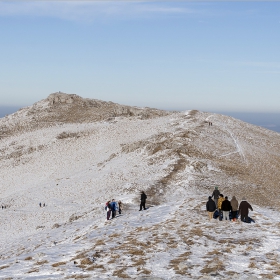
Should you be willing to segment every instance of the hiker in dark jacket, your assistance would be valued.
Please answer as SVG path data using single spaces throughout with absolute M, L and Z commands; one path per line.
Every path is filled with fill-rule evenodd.
M 223 216 L 224 220 L 228 220 L 229 222 L 229 213 L 231 210 L 231 205 L 230 201 L 229 201 L 227 196 L 226 196 L 224 201 L 222 202 L 221 209 L 223 212 Z
M 121 215 L 123 208 L 123 203 L 120 201 L 118 201 L 118 210 L 120 215 Z
M 245 197 L 243 197 L 241 202 L 239 206 L 239 213 L 241 217 L 241 221 L 244 221 L 245 218 L 245 222 L 247 222 L 248 224 L 249 220 L 248 221 L 249 208 L 252 212 L 253 210 L 252 206 L 248 203 Z
M 110 205 L 111 201 L 108 201 L 106 204 L 105 209 L 107 212 L 107 220 L 109 220 L 111 215 L 111 203 Z
M 143 207 L 145 211 L 146 209 L 145 205 L 147 197 L 147 196 L 143 190 L 141 194 L 141 199 L 140 210 L 138 211 L 142 211 L 142 209 Z
M 237 216 L 238 211 L 238 207 L 239 205 L 237 200 L 235 196 L 233 196 L 230 202 L 231 203 L 232 211 L 231 209 L 232 217 L 233 221 L 236 221 L 238 214 Z
M 218 186 L 216 186 L 213 192 L 212 197 L 214 197 L 214 201 L 216 205 L 216 209 L 217 207 L 217 202 L 219 198 L 220 192 L 218 189 Z
M 213 215 L 216 209 L 216 205 L 214 201 L 213 201 L 211 196 L 210 195 L 206 204 L 206 209 L 208 212 L 210 222 L 211 220 L 212 218 L 213 220 Z

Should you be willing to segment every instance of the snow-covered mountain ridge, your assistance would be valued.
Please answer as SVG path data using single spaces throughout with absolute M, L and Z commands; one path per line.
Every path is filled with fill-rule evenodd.
M 221 115 L 196 111 L 170 112 L 155 109 L 131 107 L 97 100 L 84 99 L 76 95 L 56 93 L 49 97 L 0 120 L 0 162 L 1 166 L 0 203 L 7 206 L 0 214 L 1 231 L 0 277 L 14 279 L 68 279 L 88 278 L 93 279 L 159 277 L 163 279 L 180 279 L 219 278 L 238 279 L 256 277 L 279 279 L 280 271 L 279 231 L 280 227 L 279 181 L 280 134 Z M 204 204 L 216 185 L 229 197 L 235 195 L 240 202 L 244 195 L 254 208 L 253 216 L 256 224 L 232 223 L 214 221 L 208 222 Z M 123 215 L 111 221 L 105 221 L 104 203 L 111 198 L 124 201 L 125 207 Z M 150 207 L 146 212 L 138 212 L 140 190 L 146 190 Z M 46 203 L 46 207 L 39 207 L 39 202 Z
M 143 119 L 166 115 L 167 112 L 160 110 L 148 108 L 141 108 L 121 105 L 111 102 L 107 102 L 94 99 L 83 98 L 75 94 L 67 94 L 60 92 L 51 94 L 45 99 L 38 102 L 28 107 L 24 108 L 13 114 L 9 115 L 2 119 L 0 130 L 0 135 L 5 136 L 9 135 L 15 132 L 21 132 L 27 129 L 29 130 L 56 125 L 68 123 L 88 123 L 96 121 L 109 120 L 115 117 L 122 116 L 137 116 Z

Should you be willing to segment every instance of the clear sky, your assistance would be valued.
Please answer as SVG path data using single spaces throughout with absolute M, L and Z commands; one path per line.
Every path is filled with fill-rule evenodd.
M 51 93 L 58 91 L 77 94 L 83 97 L 105 100 L 129 105 L 153 107 L 178 110 L 195 109 L 206 111 L 274 112 L 280 113 L 280 2 L 274 1 L 245 2 L 197 1 L 65 1 L 0 1 L 0 106 L 26 106 L 45 98 Z

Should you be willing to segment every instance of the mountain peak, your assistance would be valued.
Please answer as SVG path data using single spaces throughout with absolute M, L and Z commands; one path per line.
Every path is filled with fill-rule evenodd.
M 168 115 L 169 112 L 157 109 L 147 108 L 142 108 L 118 104 L 110 101 L 103 101 L 95 99 L 84 98 L 78 95 L 64 93 L 59 91 L 51 94 L 46 98 L 28 107 L 20 109 L 19 111 L 0 120 L 0 128 L 9 134 L 9 135 L 15 131 L 19 132 L 26 129 L 31 130 L 44 127 L 48 127 L 59 124 L 74 123 L 87 123 L 91 122 L 111 120 L 117 117 L 137 117 L 142 119 L 153 118 Z

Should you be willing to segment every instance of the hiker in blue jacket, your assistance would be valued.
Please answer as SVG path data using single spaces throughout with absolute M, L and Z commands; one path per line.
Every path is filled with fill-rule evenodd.
M 112 217 L 112 219 L 115 218 L 117 209 L 118 209 L 117 203 L 113 198 L 112 201 L 110 205 L 111 205 Z

